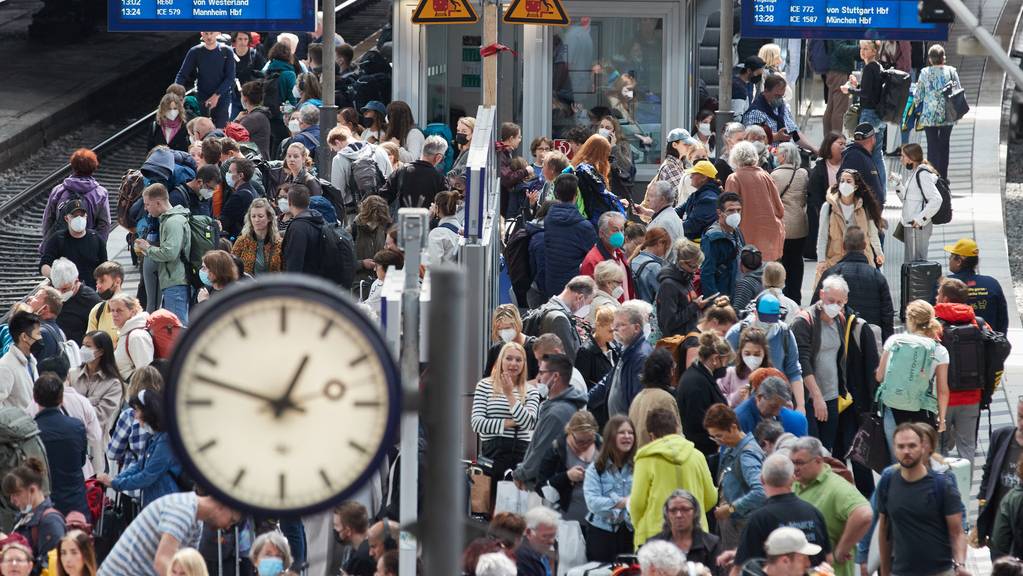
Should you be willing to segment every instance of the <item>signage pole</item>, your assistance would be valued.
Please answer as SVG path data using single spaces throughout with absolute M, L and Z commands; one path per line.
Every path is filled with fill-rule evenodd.
M 403 528 L 399 540 L 399 576 L 416 576 L 416 541 L 404 528 L 416 522 L 418 505 L 419 420 L 418 412 L 420 356 L 420 292 L 419 275 L 420 257 L 429 227 L 429 211 L 421 208 L 401 208 L 399 212 L 399 241 L 405 252 L 404 285 L 401 301 L 402 310 L 401 353 L 400 361 L 403 389 L 406 405 L 403 409 L 401 428 L 400 453 L 399 522 Z
M 464 272 L 455 266 L 431 266 L 431 302 L 428 313 L 430 341 L 445 344 L 429 346 L 430 383 L 423 395 L 423 418 L 428 438 L 429 465 L 426 470 L 424 512 L 420 526 L 423 543 L 424 568 L 426 576 L 448 576 L 459 574 L 463 541 L 465 508 L 464 492 L 465 478 L 460 458 L 463 452 L 461 393 L 465 388 L 466 285 Z
M 320 109 L 320 142 L 318 148 L 318 154 L 319 176 L 329 180 L 330 178 L 333 153 L 327 143 L 328 133 L 337 125 L 337 108 L 335 104 L 335 41 L 336 19 L 335 8 L 336 0 L 323 0 L 323 35 L 321 39 L 322 48 L 322 105 Z
M 497 81 L 498 61 L 497 54 L 483 58 L 483 91 L 482 106 L 497 106 Z M 497 0 L 484 0 L 483 13 L 483 46 L 491 46 L 498 42 L 498 7 Z
M 733 28 L 734 8 L 733 0 L 721 0 L 720 36 L 719 43 L 719 72 L 720 76 L 718 96 L 719 106 L 715 116 L 716 124 L 715 157 L 722 158 L 725 145 L 724 132 L 726 124 L 734 120 L 731 108 L 732 73 L 734 67 L 732 46 L 734 32 Z

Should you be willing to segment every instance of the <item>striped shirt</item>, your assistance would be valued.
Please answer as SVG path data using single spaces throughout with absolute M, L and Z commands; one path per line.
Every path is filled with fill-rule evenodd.
M 198 497 L 194 492 L 173 494 L 157 499 L 145 508 L 141 512 L 123 533 L 99 569 L 97 576 L 160 576 L 154 569 L 153 563 L 161 540 L 164 534 L 172 536 L 179 544 L 180 548 L 197 547 L 203 524 L 197 519 Z
M 525 402 L 517 401 L 513 407 L 509 407 L 506 396 L 500 391 L 494 393 L 491 378 L 484 378 L 476 385 L 471 418 L 471 427 L 483 441 L 499 437 L 511 438 L 530 441 L 536 424 L 538 408 L 540 400 L 539 393 L 535 387 L 527 387 Z M 512 418 L 517 424 L 515 428 L 506 429 L 503 422 Z

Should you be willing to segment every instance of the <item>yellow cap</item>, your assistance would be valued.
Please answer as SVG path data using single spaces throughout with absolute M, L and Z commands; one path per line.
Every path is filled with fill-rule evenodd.
M 967 238 L 961 238 L 953 245 L 946 245 L 943 250 L 961 257 L 979 257 L 979 250 L 977 244 L 973 239 Z
M 700 174 L 712 179 L 716 178 L 718 172 L 715 166 L 710 162 L 706 160 L 700 160 L 694 164 L 691 168 L 687 169 L 686 172 L 691 174 L 693 173 Z

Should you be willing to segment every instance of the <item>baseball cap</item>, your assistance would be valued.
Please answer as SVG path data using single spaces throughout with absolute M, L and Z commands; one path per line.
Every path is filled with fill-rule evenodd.
M 768 323 L 772 323 L 777 322 L 780 316 L 780 302 L 776 296 L 768 293 L 761 296 L 757 301 L 757 317 L 761 322 Z
M 864 122 L 856 126 L 853 136 L 854 136 L 854 140 L 863 140 L 867 138 L 873 137 L 875 133 L 874 127 L 869 123 Z
M 713 179 L 717 177 L 718 172 L 714 164 L 706 160 L 700 160 L 694 164 L 691 168 L 687 169 L 686 172 L 691 174 L 696 173 Z
M 677 128 L 670 131 L 667 137 L 667 142 L 672 143 L 680 140 L 684 143 L 690 145 L 694 145 L 698 143 L 698 141 L 692 137 L 690 133 L 686 130 L 681 128 Z
M 766 65 L 765 61 L 758 56 L 754 55 L 748 57 L 743 61 L 742 66 L 744 69 L 748 69 L 754 71 L 764 68 Z
M 769 556 L 779 556 L 796 553 L 811 556 L 819 554 L 822 550 L 819 545 L 809 543 L 803 531 L 792 527 L 780 527 L 771 532 L 765 543 L 765 550 Z
M 75 212 L 76 211 L 80 211 L 85 212 L 85 208 L 80 199 L 70 199 L 72 200 L 67 200 L 60 204 L 59 209 L 61 216 L 66 216 Z
M 361 112 L 366 112 L 367 110 L 371 110 L 378 113 L 382 115 L 386 114 L 386 107 L 383 103 L 379 101 L 374 100 L 369 102 L 361 108 Z
M 762 254 L 756 246 L 749 244 L 743 246 L 740 253 L 740 261 L 745 268 L 749 270 L 755 270 L 759 268 L 763 262 Z
M 943 250 L 961 257 L 979 257 L 979 251 L 977 243 L 973 239 L 967 238 L 962 238 L 952 245 L 946 245 Z

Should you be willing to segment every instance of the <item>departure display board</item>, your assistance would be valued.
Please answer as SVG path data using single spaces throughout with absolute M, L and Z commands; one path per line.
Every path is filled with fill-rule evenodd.
M 113 31 L 165 31 L 172 30 L 195 31 L 312 31 L 315 26 L 315 0 L 108 0 L 108 30 Z
M 948 31 L 946 24 L 928 24 L 919 22 L 917 0 L 742 0 L 742 36 L 749 38 L 814 38 L 837 39 L 912 40 L 947 41 Z

